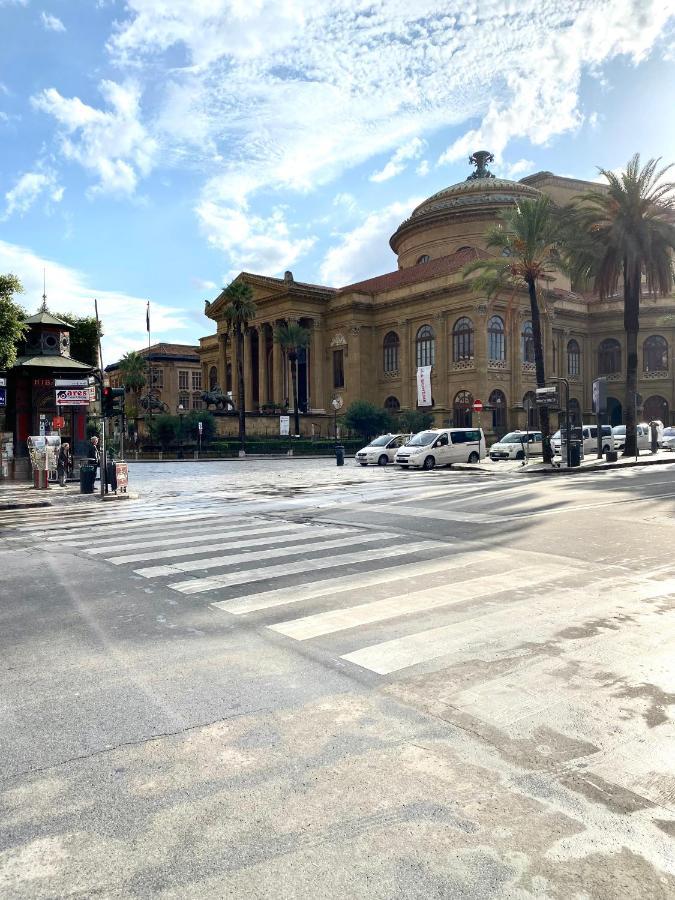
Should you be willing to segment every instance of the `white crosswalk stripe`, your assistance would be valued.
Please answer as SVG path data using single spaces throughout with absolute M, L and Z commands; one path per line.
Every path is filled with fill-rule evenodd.
M 262 559 L 273 559 L 277 557 L 287 558 L 293 556 L 302 556 L 315 551 L 323 552 L 332 549 L 336 549 L 375 541 L 392 540 L 397 540 L 399 536 L 388 533 L 369 533 L 364 535 L 352 535 L 330 541 L 324 541 L 300 545 L 296 547 L 283 548 L 266 551 L 255 551 L 228 557 L 220 556 L 203 558 L 186 562 L 136 569 L 134 573 L 149 578 L 194 571 L 201 571 L 211 568 L 219 568 L 249 562 L 255 562 Z

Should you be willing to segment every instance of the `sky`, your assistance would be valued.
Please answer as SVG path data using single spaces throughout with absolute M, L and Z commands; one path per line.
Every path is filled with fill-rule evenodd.
M 330 0 L 0 0 L 0 271 L 18 274 L 27 290 L 20 301 L 32 313 L 40 304 L 45 274 L 49 308 L 90 315 L 96 297 L 104 329 L 104 365 L 147 344 L 145 305 L 151 303 L 152 340 L 192 343 L 215 330 L 203 309 L 240 270 L 281 277 L 289 269 L 297 280 L 338 287 L 397 268 L 387 239 L 419 201 L 469 175 L 468 155 L 479 148 L 495 153 L 494 174 L 516 179 L 540 170 L 590 180 L 598 178 L 598 167 L 619 170 L 635 152 L 675 163 L 675 0 Z

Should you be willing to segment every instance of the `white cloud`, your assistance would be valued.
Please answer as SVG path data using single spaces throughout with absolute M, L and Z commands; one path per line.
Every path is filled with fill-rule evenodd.
M 276 275 L 291 267 L 310 250 L 315 242 L 315 237 L 293 238 L 282 208 L 275 208 L 267 218 L 253 214 L 245 205 L 235 205 L 219 198 L 213 185 L 205 191 L 195 210 L 202 230 L 210 244 L 226 253 L 232 266 L 231 274 L 235 275 L 242 270 L 254 271 L 263 274 Z
M 42 11 L 40 17 L 42 23 L 45 29 L 57 32 L 65 32 L 66 29 L 62 21 L 57 17 Z
M 13 272 L 21 279 L 26 292 L 18 299 L 30 313 L 38 309 L 43 289 L 42 278 L 45 269 L 49 309 L 54 311 L 75 313 L 81 315 L 94 315 L 94 298 L 96 298 L 104 332 L 103 345 L 104 365 L 109 364 L 131 349 L 140 349 L 147 344 L 147 333 L 145 329 L 145 311 L 147 299 L 93 285 L 86 274 L 35 254 L 30 249 L 0 240 L 0 271 Z M 191 342 L 180 332 L 188 326 L 186 314 L 149 298 L 151 302 L 152 332 L 153 340 L 172 340 L 180 342 Z
M 370 181 L 378 183 L 388 180 L 403 172 L 406 169 L 408 161 L 419 158 L 424 151 L 427 143 L 418 137 L 415 138 L 398 148 L 391 158 L 381 170 L 371 174 Z
M 476 120 L 480 123 L 457 139 L 440 158 L 447 163 L 484 147 L 500 156 L 514 136 L 541 144 L 580 125 L 579 88 L 583 72 L 600 73 L 603 64 L 621 54 L 637 62 L 650 52 L 674 10 L 670 0 L 524 0 L 506 4 L 497 0 L 373 0 L 365 7 L 361 0 L 251 0 L 172 0 L 127 0 L 126 13 L 108 44 L 114 61 L 151 72 L 167 58 L 172 64 L 156 126 L 179 159 L 201 147 L 205 167 L 225 156 L 230 163 L 222 187 L 238 204 L 260 189 L 311 190 L 379 154 L 395 154 L 377 177 L 385 179 L 401 165 L 394 152 L 415 138 Z
M 533 173 L 535 165 L 533 161 L 522 158 L 514 163 L 508 163 L 504 161 L 500 161 L 492 165 L 491 168 L 495 175 L 508 179 L 516 179 L 521 176 Z
M 424 177 L 428 175 L 430 170 L 430 166 L 428 160 L 425 159 L 420 162 L 416 168 L 416 174 L 421 177 Z
M 47 89 L 31 99 L 34 107 L 54 117 L 61 127 L 61 149 L 65 158 L 76 162 L 99 178 L 94 192 L 132 195 L 141 177 L 148 175 L 154 165 L 158 149 L 156 141 L 141 122 L 140 96 L 141 92 L 138 84 L 131 81 L 123 84 L 105 80 L 98 86 L 109 107 L 107 111 L 84 104 L 78 97 L 65 98 L 54 88 Z
M 378 211 L 372 213 L 358 226 L 351 231 L 341 235 L 339 243 L 328 250 L 320 267 L 320 278 L 322 283 L 338 287 L 359 281 L 386 272 L 396 270 L 396 259 L 388 245 L 389 238 L 399 225 L 424 198 L 412 198 L 405 202 L 396 202 Z
M 192 280 L 193 284 L 200 290 L 205 291 L 214 291 L 217 287 L 217 283 L 211 280 L 207 280 L 195 277 Z
M 64 188 L 57 184 L 55 173 L 47 171 L 25 172 L 10 190 L 5 193 L 6 207 L 2 219 L 6 220 L 15 213 L 22 215 L 32 206 L 41 195 L 46 194 L 54 202 L 60 202 L 63 196 Z

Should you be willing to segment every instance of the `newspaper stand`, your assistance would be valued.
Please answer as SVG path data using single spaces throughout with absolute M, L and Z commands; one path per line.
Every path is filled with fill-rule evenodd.
M 57 481 L 57 457 L 61 442 L 60 435 L 39 436 L 28 436 L 28 446 L 33 476 L 34 489 L 48 489 L 50 480 Z

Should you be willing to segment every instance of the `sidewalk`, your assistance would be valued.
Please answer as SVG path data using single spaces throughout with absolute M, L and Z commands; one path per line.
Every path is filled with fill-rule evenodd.
M 50 483 L 50 489 L 35 489 L 30 481 L 11 481 L 2 479 L 0 483 L 0 511 L 7 510 L 36 508 L 53 506 L 63 502 L 85 502 L 100 498 L 98 482 L 94 494 L 81 494 L 79 488 L 79 481 L 68 482 L 67 487 L 62 489 L 58 484 Z
M 494 462 L 487 460 L 477 465 L 473 464 L 452 464 L 452 470 L 479 472 L 492 475 L 503 474 L 514 474 L 542 476 L 561 476 L 639 466 L 661 465 L 675 463 L 675 452 L 661 449 L 655 454 L 643 450 L 637 459 L 633 457 L 627 458 L 619 456 L 617 462 L 608 462 L 603 458 L 598 460 L 595 454 L 586 456 L 579 467 L 571 468 L 545 465 L 540 458 L 523 465 L 521 461 L 509 460 Z

